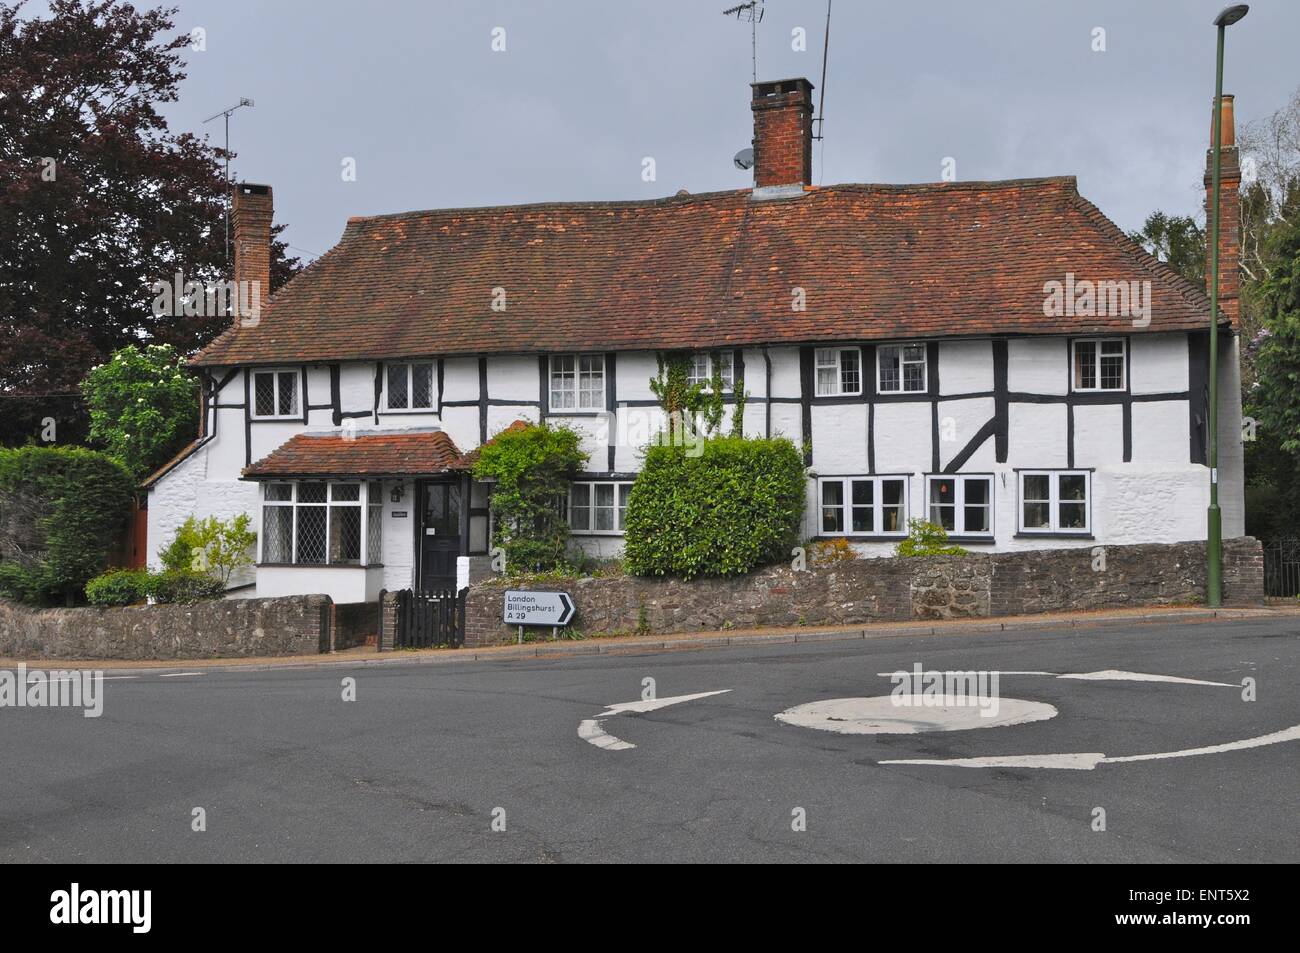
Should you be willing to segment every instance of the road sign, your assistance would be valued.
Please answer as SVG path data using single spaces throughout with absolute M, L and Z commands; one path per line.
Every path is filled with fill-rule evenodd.
M 514 625 L 562 626 L 568 624 L 574 616 L 575 608 L 572 599 L 567 593 L 553 592 L 506 590 L 504 601 L 504 622 Z

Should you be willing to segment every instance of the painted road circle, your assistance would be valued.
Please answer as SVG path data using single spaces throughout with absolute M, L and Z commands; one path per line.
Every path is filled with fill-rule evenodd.
M 939 705 L 921 695 L 892 695 L 827 699 L 795 706 L 777 714 L 776 720 L 790 725 L 844 734 L 912 734 L 943 731 L 956 731 L 1023 724 L 1050 719 L 1059 714 L 1055 707 L 1046 703 L 1003 698 L 983 704 Z

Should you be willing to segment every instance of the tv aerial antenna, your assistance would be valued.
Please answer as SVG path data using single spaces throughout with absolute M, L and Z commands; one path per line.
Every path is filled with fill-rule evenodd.
M 227 187 L 227 206 L 225 216 L 225 240 L 226 258 L 229 262 L 230 254 L 230 202 L 229 197 L 230 183 L 229 123 L 231 114 L 241 107 L 254 107 L 254 100 L 247 98 L 241 98 L 238 103 L 231 107 L 216 113 L 201 122 L 205 124 L 220 117 L 224 117 L 224 125 L 225 143 L 224 147 L 225 167 L 225 176 Z
M 756 32 L 757 24 L 762 21 L 764 14 L 763 0 L 750 0 L 750 2 L 743 3 L 722 11 L 724 16 L 735 16 L 739 22 L 748 21 L 751 25 L 751 43 L 752 81 L 757 83 L 756 74 Z

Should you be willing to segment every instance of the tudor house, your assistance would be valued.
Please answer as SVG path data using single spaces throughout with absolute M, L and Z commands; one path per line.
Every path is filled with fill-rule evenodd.
M 256 316 L 244 316 L 191 361 L 203 379 L 200 437 L 147 482 L 150 561 L 186 516 L 253 514 L 259 537 L 257 561 L 231 595 L 326 592 L 337 602 L 373 601 L 380 589 L 445 588 L 455 577 L 455 557 L 489 550 L 489 488 L 470 477 L 473 450 L 516 421 L 545 421 L 577 430 L 589 455 L 588 470 L 572 486 L 567 508 L 575 542 L 595 555 L 619 552 L 625 505 L 645 446 L 663 422 L 649 384 L 662 351 L 691 350 L 698 378 L 720 370 L 730 402 L 743 389 L 745 433 L 787 436 L 806 451 L 808 537 L 847 537 L 866 555 L 889 555 L 912 517 L 928 517 L 976 552 L 1204 539 L 1209 488 L 1207 453 L 1208 297 L 1141 249 L 1078 192 L 1073 177 L 916 185 L 811 186 L 811 83 L 798 79 L 753 84 L 754 188 L 626 202 L 580 202 L 414 212 L 349 219 L 341 241 L 275 295 Z M 1219 396 L 1220 483 L 1225 537 L 1244 533 L 1238 364 L 1238 184 L 1230 97 L 1225 97 Z M 268 283 L 272 190 L 238 185 L 233 205 L 236 280 Z

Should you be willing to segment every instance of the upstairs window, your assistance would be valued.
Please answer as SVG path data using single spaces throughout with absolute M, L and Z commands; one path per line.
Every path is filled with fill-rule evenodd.
M 877 347 L 879 393 L 924 393 L 928 390 L 927 367 L 927 344 L 888 345 Z
M 734 355 L 731 350 L 713 352 L 697 352 L 693 354 L 691 368 L 688 374 L 688 384 L 692 386 L 698 384 L 709 386 L 712 380 L 715 368 L 715 355 L 716 357 L 716 368 L 720 375 L 724 392 L 731 392 L 734 387 Z
M 1122 338 L 1078 340 L 1073 342 L 1073 390 L 1078 391 L 1122 391 L 1126 389 L 1126 341 Z
M 850 348 L 818 348 L 815 352 L 815 372 L 816 378 L 815 391 L 817 396 L 842 396 L 862 394 L 862 382 L 861 356 L 858 347 Z
M 295 417 L 300 415 L 298 370 L 273 370 L 271 371 L 256 371 L 253 375 L 253 416 L 259 418 Z
M 1021 471 L 1019 475 L 1021 507 L 1020 530 L 1026 533 L 1069 533 L 1086 534 L 1090 532 L 1090 474 L 1086 471 Z
M 428 410 L 433 408 L 434 388 L 433 389 L 434 367 L 431 362 L 417 362 L 415 363 L 398 363 L 386 365 L 386 409 L 391 410 Z
M 588 355 L 553 355 L 550 360 L 550 407 L 551 411 L 576 410 L 603 410 L 605 406 L 605 379 L 604 356 L 600 354 Z

